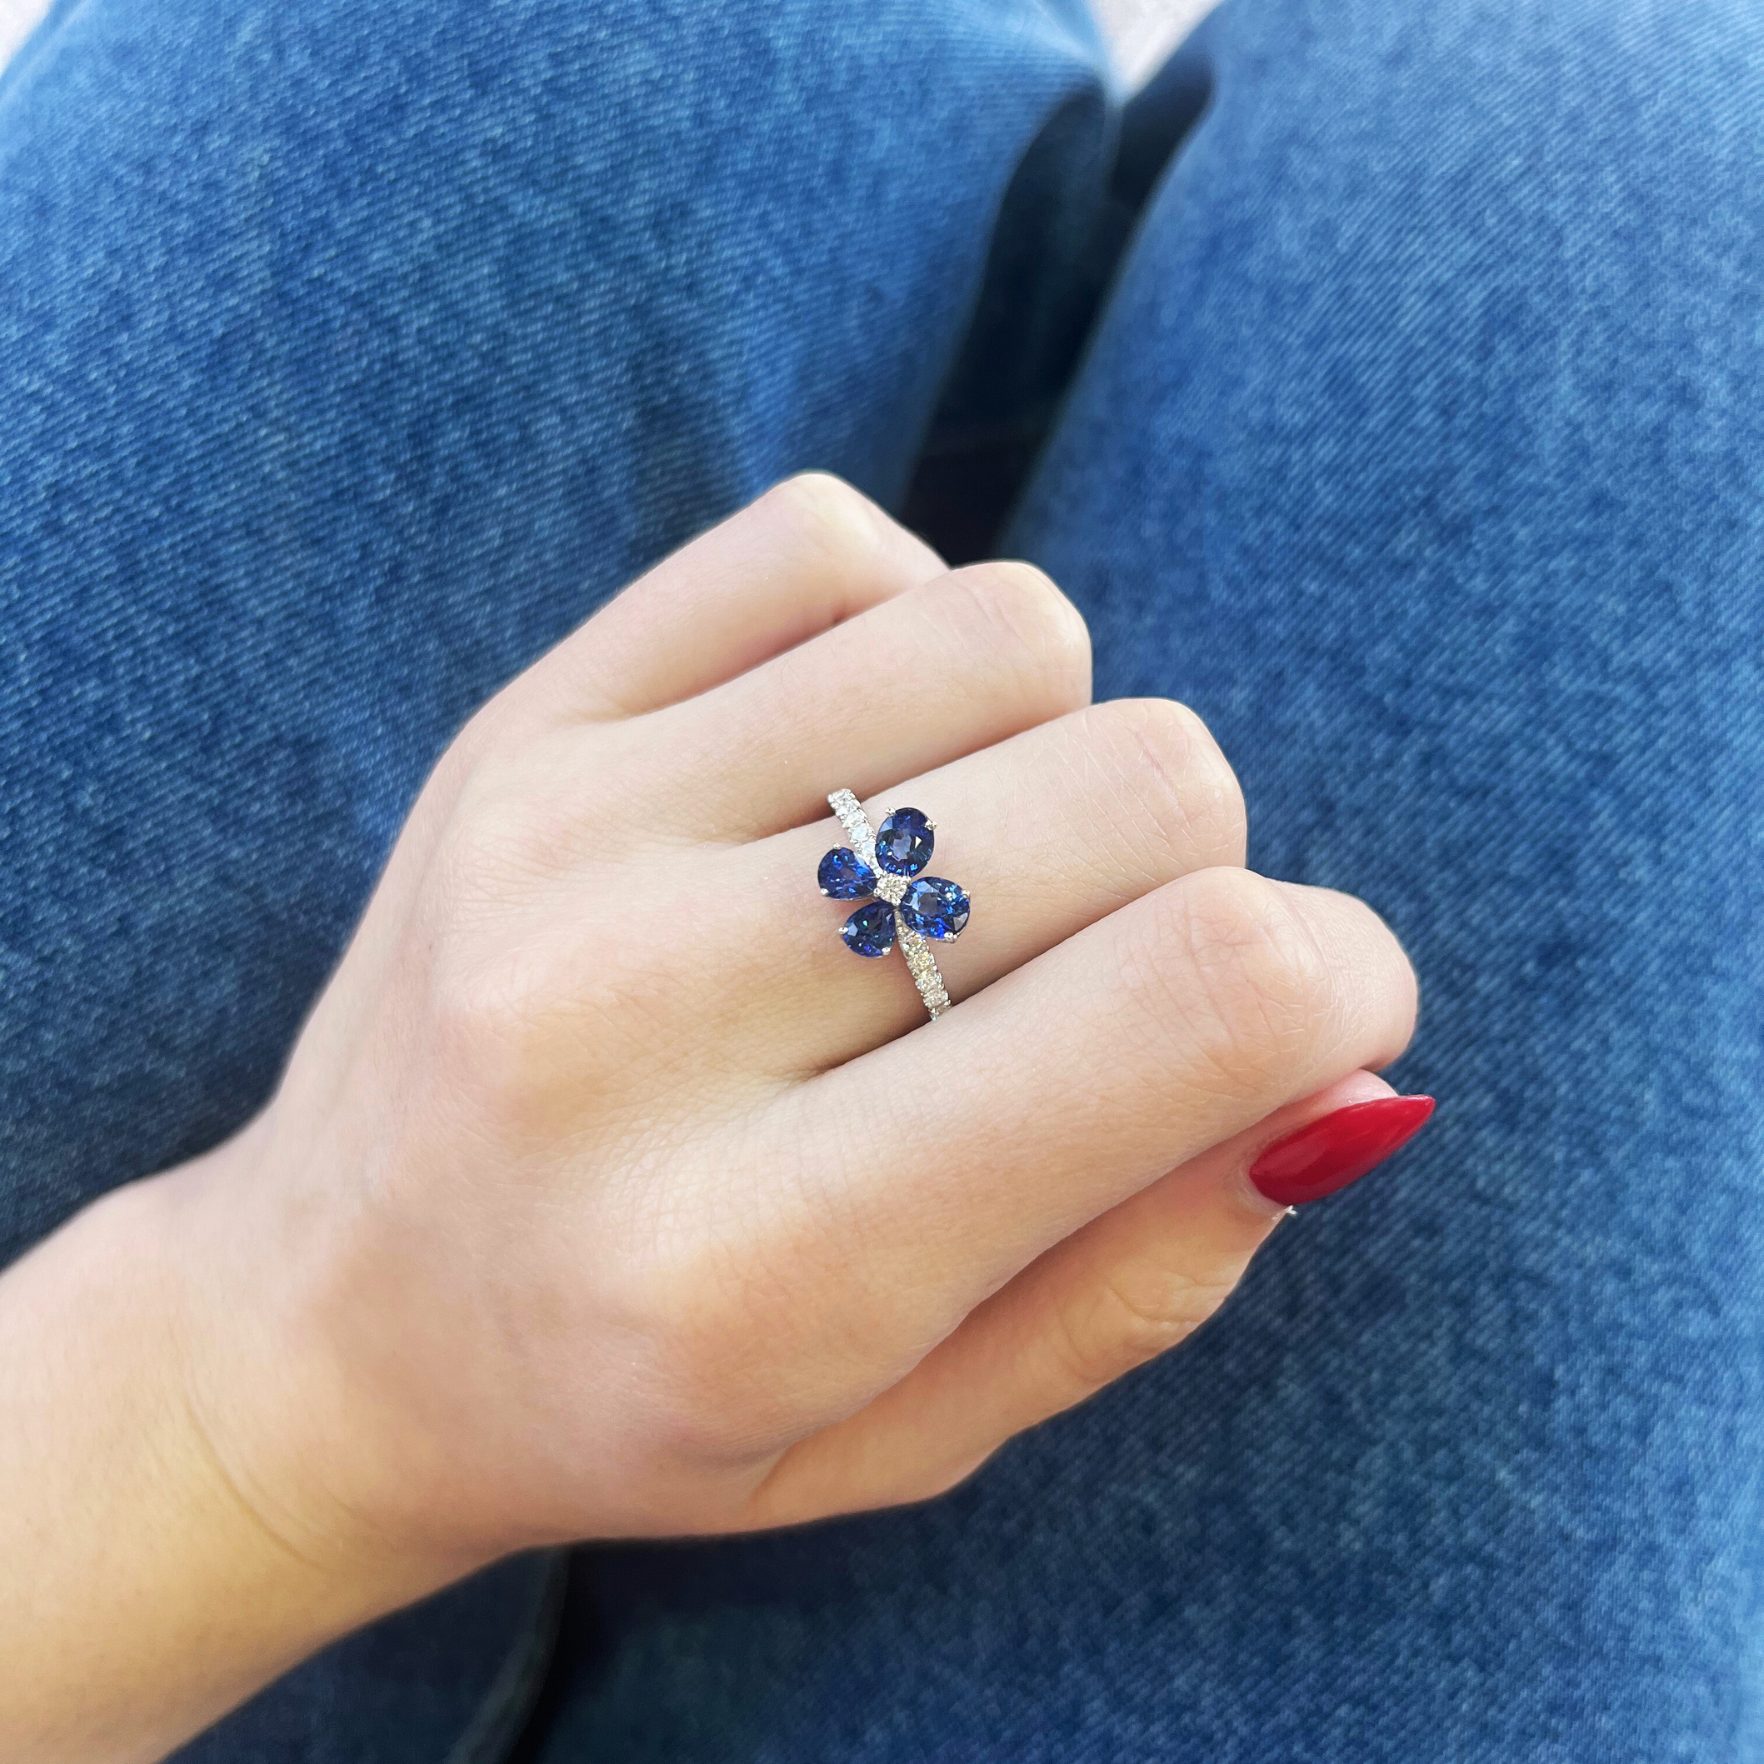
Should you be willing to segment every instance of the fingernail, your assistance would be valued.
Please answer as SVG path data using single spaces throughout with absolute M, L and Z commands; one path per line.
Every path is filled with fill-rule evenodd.
M 1432 1096 L 1416 1095 L 1384 1098 L 1335 1110 L 1267 1147 L 1248 1170 L 1249 1179 L 1263 1195 L 1280 1205 L 1300 1205 L 1340 1190 L 1363 1176 L 1416 1135 L 1435 1110 Z

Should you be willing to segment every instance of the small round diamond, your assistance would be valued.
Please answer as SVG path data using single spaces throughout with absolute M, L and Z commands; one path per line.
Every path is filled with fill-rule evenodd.
M 894 909 L 881 901 L 872 901 L 854 911 L 844 923 L 841 934 L 848 948 L 858 955 L 869 958 L 885 956 L 892 950 L 895 941 L 896 929 Z
M 875 839 L 877 861 L 881 868 L 896 875 L 917 876 L 932 857 L 934 841 L 929 819 L 918 809 L 902 808 L 891 812 L 882 822 Z
M 835 899 L 854 899 L 866 897 L 873 892 L 876 880 L 875 873 L 848 848 L 837 848 L 826 853 L 818 866 L 817 878 L 822 894 Z
M 941 878 L 922 877 L 909 885 L 899 907 L 901 918 L 910 929 L 927 938 L 948 940 L 957 937 L 969 921 L 970 899 L 957 884 Z

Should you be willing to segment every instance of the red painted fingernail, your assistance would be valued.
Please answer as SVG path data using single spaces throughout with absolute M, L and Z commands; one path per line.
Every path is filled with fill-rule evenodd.
M 1432 1096 L 1416 1095 L 1384 1098 L 1335 1110 L 1266 1148 L 1249 1169 L 1249 1179 L 1263 1195 L 1280 1205 L 1297 1205 L 1323 1197 L 1357 1181 L 1416 1135 L 1435 1110 Z

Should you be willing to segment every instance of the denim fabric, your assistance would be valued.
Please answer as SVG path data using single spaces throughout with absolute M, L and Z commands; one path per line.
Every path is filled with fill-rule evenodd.
M 883 497 L 899 494 L 978 296 L 995 215 L 1038 134 L 1054 125 L 1066 150 L 1040 174 L 1041 208 L 1075 205 L 1101 177 L 1106 107 L 1087 36 L 1032 0 L 850 7 L 528 0 L 499 4 L 89 0 L 60 7 L 0 85 L 0 629 L 1 950 L 8 1007 L 0 1031 L 0 1124 L 7 1148 L 0 1263 L 94 1192 L 210 1145 L 258 1103 L 363 900 L 426 768 L 471 708 L 652 559 L 795 468 L 827 465 Z M 928 203 L 918 165 L 941 167 L 948 195 Z
M 1126 123 L 1114 190 L 1149 205 L 1007 542 L 1053 569 L 1092 619 L 1101 690 L 1174 692 L 1209 718 L 1244 777 L 1259 867 L 1364 893 L 1406 938 L 1425 985 L 1423 1030 L 1397 1080 L 1441 1095 L 1438 1120 L 1396 1168 L 1284 1225 L 1225 1315 L 1180 1353 L 1005 1452 L 970 1485 L 931 1507 L 748 1541 L 579 1551 L 572 1639 L 529 1753 L 549 1764 L 1040 1761 L 1072 1764 L 1754 1763 L 1764 1757 L 1764 1302 L 1758 825 L 1764 796 L 1764 14 L 1741 0 L 1230 0 Z M 1011 435 L 1045 416 L 1083 310 L 1114 126 L 1091 38 L 1063 8 L 999 4 L 258 6 L 88 0 L 60 11 L 0 88 L 0 984 L 0 1231 L 11 1254 L 94 1191 L 211 1143 L 259 1100 L 431 757 L 472 704 L 656 552 L 795 465 L 821 464 L 897 496 L 945 387 L 939 436 Z M 489 1757 L 494 1707 L 549 1620 L 540 1564 L 515 1564 L 316 1662 L 193 1750 L 207 1764 Z M 1175 165 L 1153 188 L 1158 151 L 1211 94 Z

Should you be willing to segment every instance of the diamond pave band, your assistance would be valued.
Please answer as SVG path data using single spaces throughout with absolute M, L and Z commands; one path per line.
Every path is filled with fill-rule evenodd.
M 875 832 L 853 792 L 841 788 L 827 797 L 850 842 L 849 847 L 835 848 L 822 859 L 817 876 L 823 895 L 842 900 L 866 900 L 847 920 L 841 932 L 848 948 L 862 957 L 883 957 L 898 943 L 930 1018 L 934 1020 L 951 1004 L 928 940 L 953 941 L 966 925 L 971 907 L 967 894 L 954 883 L 921 874 L 933 851 L 935 826 L 920 810 L 904 808 L 890 812 Z

